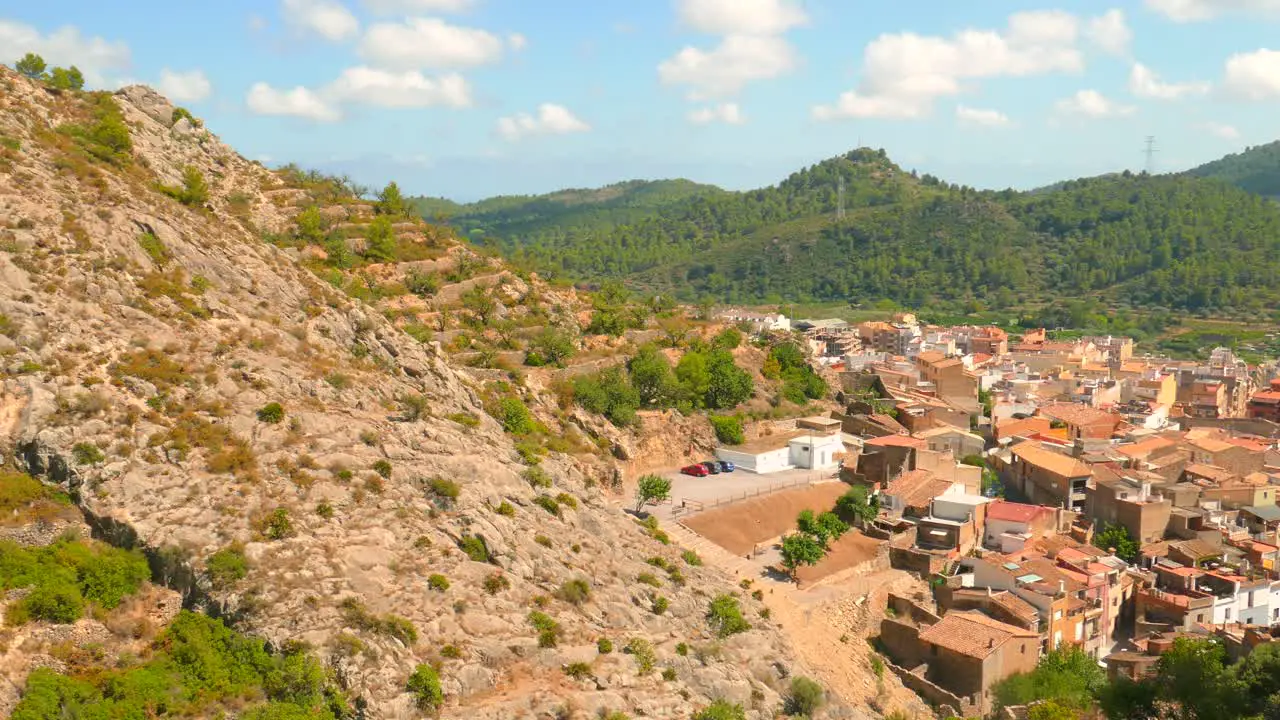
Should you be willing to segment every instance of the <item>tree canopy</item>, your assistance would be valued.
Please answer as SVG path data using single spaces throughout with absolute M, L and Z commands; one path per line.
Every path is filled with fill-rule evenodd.
M 759 302 L 774 296 L 788 301 L 885 300 L 908 307 L 1009 308 L 1029 303 L 1091 298 L 1159 310 L 1199 311 L 1264 309 L 1280 301 L 1280 206 L 1228 183 L 1187 175 L 1151 176 L 1128 173 L 1066 182 L 1034 192 L 980 191 L 903 170 L 880 151 L 861 148 L 801 170 L 774 186 L 743 193 L 696 186 L 622 206 L 585 200 L 575 205 L 561 195 L 488 201 L 454 208 L 453 222 L 478 242 L 496 246 L 512 259 L 550 274 L 585 280 L 622 279 L 635 288 L 692 301 L 707 295 L 724 302 Z M 846 219 L 836 220 L 837 184 L 845 182 Z M 594 191 L 569 191 L 587 197 Z

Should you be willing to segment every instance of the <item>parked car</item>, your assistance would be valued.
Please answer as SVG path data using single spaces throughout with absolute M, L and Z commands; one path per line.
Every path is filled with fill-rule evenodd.
M 730 473 L 736 471 L 736 467 L 733 462 L 725 461 L 719 461 L 720 470 L 723 472 Z
M 681 468 L 680 473 L 696 477 L 705 477 L 710 474 L 707 468 L 701 464 L 695 464 Z
M 719 474 L 721 471 L 718 461 L 705 461 L 699 464 L 703 465 L 707 469 L 710 474 Z

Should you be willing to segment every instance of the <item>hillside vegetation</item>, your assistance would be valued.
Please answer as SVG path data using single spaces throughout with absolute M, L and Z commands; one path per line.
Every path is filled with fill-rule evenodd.
M 688 299 L 707 296 L 727 302 L 889 301 L 914 307 L 969 309 L 1018 307 L 1070 298 L 1179 311 L 1257 310 L 1280 299 L 1280 207 L 1232 185 L 1186 176 L 1115 175 L 1066 182 L 1032 193 L 979 191 L 902 170 L 881 151 L 859 149 L 797 172 L 775 186 L 747 192 L 702 192 L 652 208 L 646 217 L 614 218 L 601 207 L 586 224 L 560 215 L 539 222 L 501 205 L 469 212 L 454 224 L 515 261 L 580 281 L 619 277 L 635 286 Z M 836 220 L 838 181 L 845 181 L 845 220 Z
M 620 292 L 587 299 L 522 275 L 458 242 L 451 231 L 408 217 L 394 184 L 367 201 L 345 180 L 289 167 L 274 173 L 241 157 L 186 112 L 143 85 L 93 94 L 0 67 L 0 480 L 0 524 L 13 543 L 0 543 L 0 611 L 12 626 L 0 640 L 0 717 L 143 717 L 340 718 L 686 717 L 725 704 L 749 720 L 775 717 L 794 676 L 806 673 L 763 602 L 713 565 L 683 554 L 656 520 L 628 518 L 611 438 L 629 432 L 566 401 L 562 418 L 537 409 L 560 404 L 547 387 L 572 353 L 616 361 L 655 312 Z M 736 358 L 763 351 L 743 346 L 719 374 L 737 394 L 726 399 L 686 361 L 689 407 L 725 408 L 764 382 L 744 382 Z M 81 516 L 113 547 L 78 540 L 58 530 Z M 499 347 L 531 370 L 490 368 Z M 670 337 L 691 332 L 672 314 Z
M 1189 170 L 1186 174 L 1195 177 L 1217 179 L 1238 187 L 1246 191 L 1271 198 L 1280 198 L 1280 140 L 1267 144 L 1251 147 L 1239 153 L 1234 153 Z

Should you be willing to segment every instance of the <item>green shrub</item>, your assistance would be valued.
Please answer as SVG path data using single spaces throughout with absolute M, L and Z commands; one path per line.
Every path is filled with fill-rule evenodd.
M 548 495 L 539 495 L 532 500 L 537 505 L 553 515 L 560 516 L 561 513 L 559 504 L 556 499 Z
M 270 424 L 278 424 L 283 421 L 285 415 L 285 411 L 282 405 L 277 402 L 273 402 L 266 405 L 257 411 L 257 417 L 259 421 Z
M 435 294 L 439 289 L 440 284 L 438 275 L 431 273 L 422 273 L 416 270 L 410 272 L 404 280 L 404 284 L 410 293 L 423 297 L 427 297 Z
M 654 598 L 651 605 L 651 609 L 654 614 L 659 615 L 664 614 L 669 607 L 670 603 L 666 597 L 659 595 Z
M 557 598 L 576 606 L 579 606 L 590 600 L 591 594 L 591 587 L 589 582 L 583 578 L 576 578 L 563 582 L 556 593 Z
M 613 643 L 609 638 L 598 638 L 597 645 L 598 654 L 610 654 L 614 649 Z
M 482 537 L 471 535 L 463 537 L 458 543 L 459 547 L 472 561 L 479 562 L 490 562 L 491 558 L 490 553 L 485 542 Z
M 540 534 L 535 536 L 534 541 L 538 544 L 544 547 L 548 548 L 552 548 L 552 542 L 550 538 L 544 535 Z
M 564 665 L 563 670 L 566 675 L 576 680 L 581 680 L 591 676 L 592 672 L 591 665 L 584 662 L 575 662 Z
M 683 559 L 689 566 L 701 566 L 703 563 L 699 555 L 695 552 L 691 550 L 685 550 L 682 554 Z
M 438 477 L 429 479 L 427 483 L 427 488 L 430 493 L 437 498 L 449 501 L 456 501 L 460 495 L 461 488 L 459 484 L 453 481 Z
M 448 419 L 458 424 L 468 428 L 475 428 L 479 426 L 480 420 L 477 416 L 471 413 L 462 412 L 448 415 Z
M 651 672 L 656 664 L 657 658 L 656 653 L 651 643 L 647 639 L 636 637 L 630 640 L 624 650 L 624 652 L 631 655 L 635 658 L 638 668 L 639 674 L 646 675 Z
M 172 259 L 172 257 L 167 247 L 157 236 L 151 233 L 143 233 L 138 236 L 137 241 L 140 246 L 156 266 L 163 267 Z
M 315 511 L 317 515 L 323 519 L 328 520 L 333 518 L 335 514 L 335 510 L 330 503 L 322 501 L 316 505 Z
M 499 401 L 497 417 L 506 432 L 519 436 L 531 434 L 538 429 L 530 411 L 523 401 L 515 397 L 506 397 Z
M 237 542 L 210 555 L 206 562 L 206 572 L 214 588 L 218 590 L 225 590 L 229 589 L 246 576 L 250 567 L 242 545 Z
M 726 700 L 721 699 L 715 701 L 709 706 L 694 714 L 692 720 L 745 720 L 745 710 L 740 704 L 733 704 Z
M 175 107 L 171 115 L 171 123 L 174 124 L 185 118 L 194 126 L 197 122 L 193 115 L 186 108 L 180 107 Z
M 0 591 L 30 587 L 30 593 L 20 602 L 10 606 L 7 620 L 12 624 L 19 624 L 31 618 L 54 622 L 72 622 L 80 617 L 87 602 L 105 609 L 113 609 L 126 597 L 135 593 L 151 575 L 147 560 L 139 551 L 125 551 L 101 543 L 80 541 L 67 536 L 46 547 L 24 548 L 10 541 L 0 541 Z
M 550 648 L 556 647 L 563 634 L 563 630 L 557 622 L 544 613 L 535 610 L 529 613 L 528 620 L 538 633 L 539 647 Z
M 493 595 L 510 588 L 510 581 L 502 572 L 498 571 L 488 576 L 483 583 L 483 587 L 486 593 Z
M 11 710 L 13 720 L 42 720 L 54 718 L 140 718 L 180 716 L 218 717 L 233 716 L 246 720 L 293 720 L 349 717 L 346 698 L 336 687 L 328 686 L 324 666 L 298 646 L 289 646 L 281 655 L 268 653 L 262 640 L 232 632 L 221 621 L 183 610 L 152 645 L 146 662 L 121 662 L 117 665 L 78 666 L 73 676 L 61 675 L 47 668 L 36 669 L 29 675 L 21 701 Z
M 647 572 L 639 573 L 636 578 L 637 582 L 655 587 L 661 587 L 661 582 L 654 573 Z
M 271 540 L 279 540 L 289 537 L 294 534 L 294 530 L 288 509 L 283 507 L 277 507 L 267 516 L 259 522 L 259 531 L 264 538 Z
M 712 600 L 706 614 L 706 619 L 718 636 L 722 638 L 749 630 L 751 626 L 743 616 L 737 598 L 727 594 L 721 594 Z
M 162 193 L 188 206 L 197 206 L 205 204 L 209 197 L 209 190 L 203 174 L 195 166 L 186 166 L 183 170 L 182 183 L 180 187 L 161 185 L 158 188 Z
M 73 623 L 82 616 L 84 608 L 84 600 L 78 588 L 68 581 L 56 580 L 39 585 L 28 594 L 21 602 L 22 617 L 54 623 L 65 624 Z
M 539 466 L 533 466 L 525 469 L 523 473 L 524 478 L 532 487 L 541 489 L 550 488 L 552 484 L 552 480 L 549 474 Z
M 571 494 L 562 492 L 556 495 L 555 499 L 557 503 L 575 510 L 578 508 L 578 500 Z
M 442 592 L 446 591 L 451 586 L 449 581 L 443 574 L 431 574 L 427 580 L 427 584 L 430 589 L 435 591 Z
M 460 659 L 463 655 L 462 650 L 455 645 L 451 644 L 447 644 L 441 648 L 440 653 L 442 657 L 450 659 Z
M 793 676 L 790 685 L 790 692 L 785 701 L 785 710 L 788 714 L 809 717 L 813 717 L 825 702 L 825 694 L 821 685 L 809 678 L 802 676 Z
M 407 691 L 413 694 L 418 708 L 425 711 L 433 711 L 439 708 L 443 703 L 443 692 L 437 671 L 429 665 L 419 664 L 408 678 L 406 685 Z
M 513 517 L 515 514 L 515 508 L 510 502 L 503 500 L 495 509 L 495 513 L 508 517 Z
M 374 462 L 372 466 L 371 466 L 375 473 L 385 479 L 390 479 L 392 472 L 392 466 L 390 462 L 384 459 L 379 460 Z
M 717 438 L 721 443 L 729 445 L 739 445 L 745 441 L 742 419 L 738 416 L 710 416 L 709 418 Z
M 688 655 L 689 647 L 685 642 L 681 642 L 676 645 L 675 650 L 678 656 L 684 657 Z
M 72 449 L 73 457 L 78 465 L 94 465 L 105 461 L 105 456 L 101 450 L 96 444 L 84 442 L 76 444 Z

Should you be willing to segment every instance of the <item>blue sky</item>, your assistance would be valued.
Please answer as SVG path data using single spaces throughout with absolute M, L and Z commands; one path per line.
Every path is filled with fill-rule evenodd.
M 1069 177 L 1143 167 L 1143 138 L 1157 137 L 1156 171 L 1175 170 L 1280 137 L 1280 50 L 1268 50 L 1280 30 L 1280 0 L 1074 0 L 1070 3 L 810 0 L 237 0 L 203 4 L 131 0 L 128 10 L 93 0 L 66 0 L 55 3 L 22 3 L 0 11 L 0 46 L 16 56 L 33 49 L 53 64 L 77 64 L 98 88 L 143 81 L 175 97 L 246 157 L 342 172 L 373 186 L 395 178 L 407 191 L 469 200 L 495 194 L 530 193 L 630 179 L 680 176 L 737 189 L 772 184 L 796 169 L 863 144 L 886 149 L 901 165 L 977 187 L 1032 187 Z

